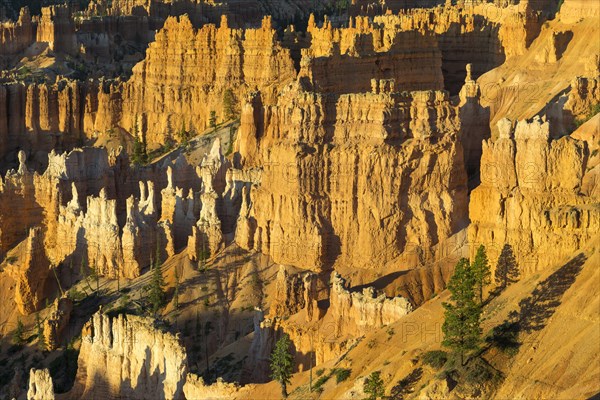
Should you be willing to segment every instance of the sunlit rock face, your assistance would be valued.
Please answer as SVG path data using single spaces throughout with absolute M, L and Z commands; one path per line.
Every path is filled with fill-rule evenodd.
M 75 386 L 72 393 L 76 393 L 85 398 L 112 398 L 120 396 L 132 399 L 156 398 L 163 399 L 184 399 L 183 388 L 186 380 L 187 356 L 177 337 L 171 334 L 162 332 L 154 327 L 151 319 L 122 314 L 114 319 L 97 312 L 84 328 Z

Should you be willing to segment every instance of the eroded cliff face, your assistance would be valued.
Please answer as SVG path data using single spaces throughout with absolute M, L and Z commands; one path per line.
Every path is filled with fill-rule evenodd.
M 54 400 L 55 397 L 52 380 L 48 369 L 38 370 L 32 368 L 30 371 L 29 384 L 29 388 L 27 394 L 27 400 Z
M 10 56 L 21 53 L 23 51 L 32 43 L 35 37 L 35 28 L 28 8 L 21 8 L 17 22 L 2 23 L 0 26 L 0 64 L 5 62 L 4 58 Z
M 63 339 L 62 335 L 65 328 L 68 326 L 73 308 L 73 301 L 66 297 L 55 300 L 50 313 L 44 322 L 43 327 L 43 333 L 46 350 L 52 351 L 57 349 Z
M 328 311 L 335 325 L 335 335 L 339 336 L 350 332 L 357 336 L 363 335 L 372 329 L 388 325 L 398 320 L 412 311 L 413 307 L 409 301 L 402 297 L 386 298 L 385 294 L 377 296 L 374 289 L 370 287 L 365 288 L 362 292 L 351 292 L 346 289 L 344 280 L 338 274 L 334 272 L 331 279 L 330 307 Z
M 300 79 L 310 83 L 314 90 L 322 92 L 347 93 L 357 93 L 369 91 L 371 87 L 371 79 L 393 79 L 396 90 L 439 90 L 443 88 L 443 78 L 441 72 L 441 56 L 435 37 L 414 30 L 406 31 L 376 27 L 365 18 L 357 18 L 356 21 L 351 20 L 348 28 L 332 28 L 331 22 L 326 19 L 321 28 L 317 27 L 312 17 L 307 27 L 307 35 L 310 39 L 310 47 L 302 50 L 301 68 L 299 74 Z M 350 81 L 342 78 L 351 75 L 356 77 Z
M 27 168 L 26 161 L 26 157 L 24 152 L 19 152 L 19 166 L 18 170 L 9 170 L 0 186 L 0 250 L 4 253 L 26 237 L 28 234 L 28 229 L 35 226 L 41 222 L 42 218 L 42 208 L 35 200 L 35 195 L 34 174 Z
M 261 29 L 229 29 L 227 19 L 223 17 L 219 28 L 211 24 L 196 30 L 186 15 L 178 18 L 168 18 L 162 30 L 157 33 L 155 41 L 148 48 L 145 60 L 134 68 L 131 80 L 122 87 L 117 86 L 110 89 L 121 97 L 122 113 L 115 118 L 127 129 L 134 127 L 136 115 L 139 119 L 140 129 L 146 131 L 149 142 L 159 143 L 167 131 L 173 134 L 182 127 L 190 131 L 202 132 L 208 125 L 210 111 L 216 111 L 221 121 L 224 117 L 223 106 L 223 94 L 226 89 L 232 89 L 235 96 L 240 96 L 248 88 L 271 88 L 271 95 L 275 95 L 272 84 L 276 82 L 283 82 L 296 76 L 289 50 L 282 48 L 277 42 L 270 18 L 264 18 Z
M 590 150 L 587 142 L 566 136 L 559 139 L 552 139 L 550 123 L 537 117 L 530 121 L 518 121 L 515 126 L 508 120 L 499 121 L 499 138 L 494 141 L 490 140 L 484 142 L 481 166 L 481 185 L 471 193 L 469 240 L 475 249 L 479 243 L 485 245 L 493 265 L 503 251 L 512 253 L 521 275 L 528 275 L 545 266 L 548 259 L 560 259 L 574 252 L 595 236 L 600 226 L 600 209 L 596 198 L 582 190 L 582 183 L 592 170 L 588 169 Z
M 288 335 L 293 345 L 295 367 L 299 371 L 304 371 L 340 356 L 368 332 L 396 322 L 411 312 L 414 308 L 409 301 L 400 295 L 389 299 L 385 294 L 377 295 L 374 287 L 365 287 L 361 292 L 347 288 L 344 280 L 336 271 L 332 272 L 330 284 L 322 282 L 318 275 L 313 272 L 300 270 L 290 267 L 280 266 L 276 279 L 275 287 L 276 293 L 267 315 L 261 310 L 256 311 L 254 321 L 254 332 L 242 376 L 243 382 L 268 382 L 270 355 L 275 344 L 282 335 Z M 327 299 L 328 306 L 318 305 L 321 299 Z
M 244 224 L 249 237 L 236 238 L 237 243 L 271 255 L 275 261 L 317 271 L 329 268 L 336 263 L 359 268 L 375 268 L 410 248 L 427 248 L 462 228 L 467 216 L 466 183 L 462 147 L 457 137 L 460 126 L 455 107 L 451 105 L 445 92 L 424 92 L 398 93 L 393 91 L 393 82 L 374 80 L 372 93 L 352 94 L 336 97 L 303 91 L 300 84 L 293 85 L 283 92 L 276 106 L 264 106 L 255 94 L 244 107 L 238 145 L 245 167 L 263 166 L 261 183 L 250 191 L 252 207 Z
M 151 319 L 122 314 L 114 318 L 97 312 L 84 328 L 75 385 L 71 395 L 89 399 L 116 398 L 142 399 L 147 398 L 170 399 L 182 399 L 187 370 L 187 356 L 178 338 L 169 333 L 162 332 L 154 326 Z
M 482 91 L 482 105 L 490 108 L 490 125 L 494 138 L 499 134 L 496 129 L 498 121 L 504 118 L 508 118 L 514 121 L 532 118 L 536 115 L 545 115 L 554 123 L 553 134 L 561 135 L 570 134 L 574 129 L 570 106 L 564 103 L 576 92 L 588 92 L 586 82 L 590 79 L 590 98 L 595 98 L 593 82 L 597 78 L 599 69 L 598 55 L 599 49 L 597 41 L 587 39 L 598 35 L 597 15 L 600 11 L 600 5 L 589 2 L 589 11 L 584 11 L 579 0 L 565 0 L 555 18 L 544 23 L 525 51 L 516 54 L 499 67 L 479 77 L 478 82 Z M 578 115 L 582 110 L 574 109 L 574 114 Z
M 92 80 L 78 81 L 58 75 L 56 83 L 5 83 L 0 91 L 0 151 L 10 151 L 18 147 L 49 150 L 58 146 L 71 148 L 81 141 L 118 126 L 133 135 L 136 127 L 146 134 L 150 145 L 157 145 L 181 130 L 200 133 L 209 125 L 210 112 L 215 110 L 219 122 L 225 119 L 223 97 L 226 90 L 232 90 L 235 106 L 239 106 L 246 94 L 256 89 L 261 91 L 263 104 L 273 105 L 281 88 L 299 75 L 304 83 L 319 91 L 342 93 L 367 92 L 371 87 L 370 79 L 395 79 L 395 90 L 440 90 L 444 88 L 456 95 L 464 81 L 466 64 L 472 62 L 474 79 L 513 54 L 522 54 L 539 31 L 529 27 L 531 17 L 535 26 L 540 26 L 536 12 L 526 12 L 517 7 L 501 8 L 488 4 L 471 7 L 404 11 L 397 15 L 381 15 L 372 22 L 361 16 L 349 20 L 348 28 L 334 28 L 328 18 L 318 27 L 313 17 L 309 20 L 306 35 L 288 29 L 280 43 L 270 17 L 265 17 L 260 28 L 234 29 L 226 16 L 220 18 L 219 25 L 205 24 L 199 29 L 192 14 L 166 18 L 170 5 L 159 2 L 116 2 L 105 11 L 100 4 L 95 5 L 106 20 L 107 32 L 95 32 L 106 28 L 97 24 L 98 17 L 91 10 L 76 25 L 61 7 L 45 8 L 37 27 L 37 42 L 51 45 L 68 54 L 76 49 L 82 57 L 92 63 L 118 57 L 124 65 L 130 65 L 141 58 L 141 53 L 125 54 L 117 42 L 151 42 L 142 61 L 133 68 L 131 79 Z M 513 28 L 525 32 L 515 41 Z M 347 73 L 356 77 L 348 81 L 338 79 Z M 5 118 L 3 105 L 11 106 Z
M 51 266 L 46 256 L 44 246 L 43 233 L 40 227 L 30 229 L 25 245 L 23 258 L 12 268 L 8 272 L 17 283 L 15 301 L 20 312 L 25 315 L 36 311 L 41 307 L 46 296 L 45 289 L 46 280 L 49 278 Z

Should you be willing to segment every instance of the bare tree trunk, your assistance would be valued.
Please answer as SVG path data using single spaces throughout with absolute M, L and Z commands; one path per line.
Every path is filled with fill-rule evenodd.
M 282 397 L 283 399 L 287 399 L 288 396 L 287 391 L 286 383 L 285 382 L 281 382 L 281 387 Z

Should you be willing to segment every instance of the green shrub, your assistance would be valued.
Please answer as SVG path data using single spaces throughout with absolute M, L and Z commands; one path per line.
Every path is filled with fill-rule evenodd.
M 448 360 L 448 356 L 446 352 L 439 350 L 431 351 L 424 354 L 423 359 L 423 363 L 432 367 L 439 370 L 445 365 Z
M 329 380 L 330 376 L 330 374 L 329 374 L 321 376 L 314 384 L 314 389 L 318 390 Z
M 325 371 L 324 369 L 318 369 L 317 371 L 316 369 L 316 374 L 318 377 L 322 376 Z
M 496 379 L 500 377 L 499 373 L 494 370 L 489 364 L 480 358 L 476 358 L 469 362 L 465 368 L 464 378 L 466 382 L 472 385 L 480 385 L 491 381 Z
M 590 107 L 588 113 L 581 118 L 575 120 L 575 124 L 576 128 L 578 128 L 584 124 L 592 118 L 597 114 L 600 113 L 600 103 L 594 105 Z
M 76 301 L 80 301 L 87 297 L 87 296 L 84 292 L 80 291 L 75 288 L 71 288 L 67 293 L 67 297 L 72 300 L 78 302 Z
M 368 395 L 367 400 L 376 400 L 385 396 L 385 390 L 384 383 L 380 375 L 381 375 L 380 371 L 374 371 L 367 378 L 364 382 L 363 389 L 364 393 Z
M 336 383 L 340 383 L 348 379 L 351 373 L 351 369 L 340 368 L 336 368 L 333 372 L 336 378 Z

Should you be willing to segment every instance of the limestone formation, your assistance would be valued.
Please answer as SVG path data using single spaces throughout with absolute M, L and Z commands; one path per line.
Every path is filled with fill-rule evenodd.
M 359 335 L 367 333 L 371 329 L 389 324 L 398 320 L 413 310 L 412 304 L 402 297 L 397 297 L 390 299 L 383 295 L 376 296 L 374 288 L 368 287 L 361 292 L 350 292 L 344 286 L 345 282 L 335 271 L 332 275 L 332 285 L 330 299 L 330 307 L 328 311 L 335 322 L 335 330 L 337 335 L 347 332 L 352 332 Z
M 140 188 L 141 196 L 139 202 L 132 196 L 127 201 L 127 217 L 121 240 L 122 246 L 124 266 L 122 276 L 130 279 L 138 277 L 144 267 L 151 264 L 152 255 L 155 254 L 157 236 L 155 231 L 156 223 L 156 212 L 154 208 L 154 192 L 152 182 L 148 182 L 148 195 L 146 196 L 144 183 L 140 181 Z
M 29 385 L 29 389 L 27 393 L 27 400 L 51 400 L 55 399 L 55 397 L 52 380 L 48 369 L 38 370 L 33 368 L 30 370 Z
M 456 136 L 461 126 L 456 111 L 444 92 L 368 93 L 342 95 L 337 100 L 317 93 L 304 91 L 297 85 L 289 88 L 281 97 L 277 106 L 243 109 L 250 113 L 262 113 L 261 122 L 247 133 L 243 123 L 240 130 L 240 141 L 257 142 L 259 153 L 241 153 L 246 167 L 263 166 L 260 186 L 250 192 L 252 209 L 238 225 L 247 236 L 235 238 L 237 243 L 271 255 L 275 261 L 317 271 L 339 263 L 360 268 L 372 268 L 396 257 L 409 248 L 421 247 L 427 248 L 461 229 L 467 210 L 466 185 L 462 147 Z M 240 144 L 240 149 L 252 147 Z
M 45 254 L 44 246 L 43 233 L 40 227 L 30 229 L 25 245 L 25 250 L 23 255 L 23 259 L 18 261 L 17 265 L 9 272 L 17 282 L 15 302 L 21 314 L 26 315 L 36 311 L 42 306 L 46 295 L 45 290 L 45 284 L 50 275 L 50 264 Z
M 53 369 L 64 356 L 55 352 L 67 343 L 80 345 L 75 381 L 71 391 L 56 397 L 92 399 L 240 399 L 274 397 L 280 392 L 271 375 L 270 356 L 279 337 L 290 336 L 294 373 L 324 368 L 331 378 L 321 386 L 322 398 L 364 398 L 364 382 L 371 371 L 380 371 L 388 395 L 419 374 L 411 390 L 420 398 L 494 397 L 485 383 L 465 394 L 463 381 L 447 382 L 421 363 L 424 352 L 439 349 L 440 340 L 395 333 L 411 325 L 441 326 L 446 285 L 460 257 L 472 258 L 479 245 L 484 245 L 493 272 L 501 262 L 525 278 L 484 305 L 483 331 L 491 329 L 521 309 L 518 322 L 520 343 L 547 341 L 545 348 L 522 346 L 510 361 L 492 346 L 481 355 L 506 378 L 500 390 L 509 397 L 525 385 L 513 366 L 527 361 L 532 371 L 547 371 L 561 386 L 535 380 L 525 390 L 534 397 L 589 398 L 600 391 L 585 380 L 574 386 L 570 374 L 598 376 L 595 365 L 574 368 L 577 352 L 565 360 L 548 352 L 557 340 L 546 333 L 553 324 L 586 329 L 594 314 L 575 315 L 561 304 L 578 300 L 575 309 L 589 309 L 589 291 L 574 290 L 593 275 L 573 261 L 594 264 L 600 227 L 600 115 L 596 115 L 600 102 L 599 5 L 581 0 L 485 0 L 225 0 L 221 1 L 117 0 L 14 9 L 19 2 L 0 0 L 0 298 L 0 333 L 7 334 L 19 319 L 30 334 L 33 314 L 54 299 L 50 309 L 40 314 L 46 353 L 28 360 L 51 367 L 57 391 L 63 392 L 70 377 Z M 28 356 L 27 346 L 14 346 L 0 372 L 0 394 L 24 398 L 24 373 L 13 361 Z M 149 265 L 162 264 L 165 298 L 155 320 L 126 313 L 143 313 L 151 302 Z M 49 370 L 30 370 L 28 399 L 55 398 Z M 529 298 L 553 297 L 539 329 L 528 329 Z M 288 388 L 297 395 L 307 386 L 310 373 L 295 374 Z M 90 297 L 85 275 L 102 276 L 102 289 Z M 351 372 L 347 381 L 331 382 L 346 367 Z M 100 303 L 100 310 L 84 325 L 79 342 L 79 328 Z
M 274 316 L 285 317 L 295 314 L 302 310 L 306 310 L 306 320 L 310 322 L 319 318 L 319 311 L 317 305 L 317 275 L 311 272 L 296 273 L 291 275 L 287 268 L 281 264 L 277 277 L 275 298 L 273 302 L 271 314 Z
M 3 23 L 0 27 L 0 54 L 2 54 L 1 60 L 5 56 L 18 54 L 25 50 L 33 42 L 35 35 L 35 31 L 31 16 L 28 8 L 24 7 L 20 11 L 18 20 L 15 22 Z
M 481 163 L 481 185 L 471 193 L 469 239 L 474 249 L 481 243 L 488 248 L 488 255 L 493 265 L 506 245 L 516 258 L 516 263 L 522 275 L 528 275 L 540 269 L 547 263 L 548 257 L 559 259 L 581 247 L 584 243 L 594 237 L 600 226 L 600 209 L 595 199 L 581 192 L 582 182 L 591 171 L 585 167 L 590 153 L 586 142 L 568 137 L 552 139 L 552 128 L 549 122 L 536 117 L 531 121 L 519 121 L 514 128 L 510 121 L 504 120 L 499 123 L 499 138 L 494 141 L 490 140 L 484 141 Z
M 129 315 L 120 314 L 118 317 L 112 318 L 97 312 L 85 327 L 82 336 L 82 345 L 78 362 L 78 369 L 73 394 L 85 398 L 110 398 L 119 396 L 134 399 L 156 398 L 161 399 L 183 399 L 187 368 L 187 358 L 185 350 L 179 342 L 178 338 L 169 333 L 165 333 L 154 327 L 150 319 Z
M 48 351 L 52 351 L 57 349 L 61 341 L 63 331 L 68 326 L 73 306 L 73 302 L 68 298 L 64 297 L 55 300 L 52 309 L 50 313 L 44 322 L 43 331 L 45 346 Z
M 248 386 L 241 387 L 235 383 L 228 383 L 223 381 L 222 378 L 218 378 L 216 383 L 209 385 L 205 384 L 203 379 L 191 373 L 188 373 L 184 387 L 184 392 L 187 399 L 203 399 L 226 400 L 236 398 L 244 398 L 244 392 L 251 388 Z
M 42 14 L 37 27 L 37 42 L 46 42 L 51 50 L 59 50 L 68 54 L 74 53 L 77 48 L 77 40 L 75 34 L 74 24 L 71 18 L 70 11 L 67 6 L 52 6 L 42 8 Z

